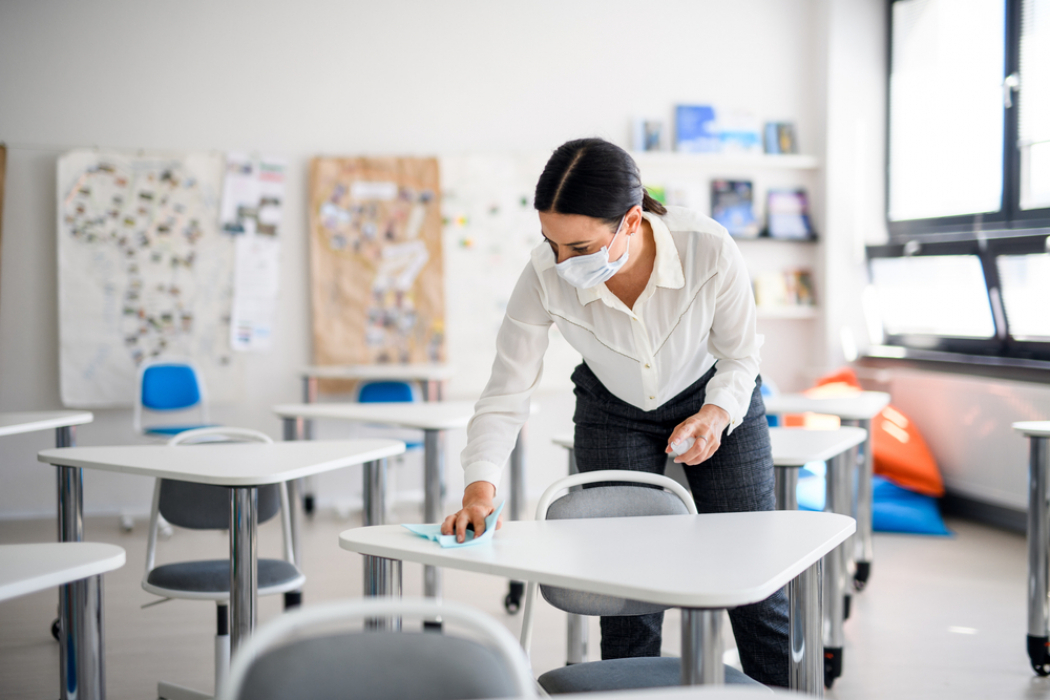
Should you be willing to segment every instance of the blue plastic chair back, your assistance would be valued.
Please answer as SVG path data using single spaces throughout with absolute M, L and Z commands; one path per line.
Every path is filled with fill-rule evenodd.
M 412 402 L 414 398 L 411 385 L 406 382 L 394 381 L 378 381 L 364 384 L 359 388 L 358 403 L 387 402 Z
M 187 365 L 175 364 L 149 366 L 142 375 L 141 402 L 144 407 L 156 411 L 171 411 L 189 408 L 198 404 L 201 400 L 199 385 L 193 368 Z
M 773 396 L 774 392 L 770 387 L 763 383 L 760 388 L 760 392 L 763 398 Z M 778 416 L 767 415 L 767 422 L 769 427 L 777 427 L 779 424 L 779 420 Z

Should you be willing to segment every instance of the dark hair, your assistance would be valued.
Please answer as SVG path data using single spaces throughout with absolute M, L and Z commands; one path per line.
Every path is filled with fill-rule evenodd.
M 666 208 L 649 194 L 642 185 L 638 166 L 630 155 L 618 146 L 599 138 L 587 138 L 570 141 L 557 148 L 548 161 L 537 183 L 534 200 L 537 211 L 582 215 L 604 220 L 611 225 L 616 225 L 628 210 L 640 204 L 644 211 L 662 215 L 667 213 Z

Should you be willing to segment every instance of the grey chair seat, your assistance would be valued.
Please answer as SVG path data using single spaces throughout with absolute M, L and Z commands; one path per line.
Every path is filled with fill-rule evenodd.
M 177 562 L 158 566 L 150 571 L 146 581 L 151 585 L 173 591 L 204 593 L 228 593 L 230 586 L 230 559 Z M 303 576 L 293 564 L 283 560 L 269 559 L 258 559 L 258 585 L 260 589 L 287 584 Z
M 518 695 L 502 658 L 491 648 L 468 639 L 433 633 L 393 632 L 365 632 L 317 637 L 297 641 L 262 655 L 252 664 L 237 699 L 280 700 L 299 698 L 314 700 L 344 700 L 348 698 L 367 700 L 460 700 L 514 697 Z
M 577 664 L 554 669 L 538 677 L 538 684 L 549 694 L 560 694 L 599 691 L 607 691 L 676 686 L 681 684 L 681 665 L 679 657 L 641 657 L 599 661 Z M 735 668 L 725 666 L 725 684 L 763 686 Z

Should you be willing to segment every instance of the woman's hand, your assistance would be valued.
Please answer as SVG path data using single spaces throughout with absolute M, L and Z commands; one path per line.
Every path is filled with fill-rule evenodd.
M 677 426 L 670 437 L 666 453 L 672 453 L 672 446 L 689 438 L 694 438 L 694 443 L 689 450 L 675 458 L 674 462 L 697 466 L 708 459 L 719 449 L 721 437 L 730 420 L 729 414 L 723 409 L 712 404 L 705 404 L 698 413 L 688 418 Z
M 456 513 L 447 517 L 442 523 L 441 530 L 442 535 L 455 534 L 457 542 L 464 542 L 468 524 L 472 524 L 476 538 L 485 532 L 485 518 L 495 510 L 493 502 L 497 488 L 491 483 L 479 480 L 468 485 L 465 490 L 462 503 L 462 509 Z M 502 515 L 495 524 L 498 531 L 502 525 Z

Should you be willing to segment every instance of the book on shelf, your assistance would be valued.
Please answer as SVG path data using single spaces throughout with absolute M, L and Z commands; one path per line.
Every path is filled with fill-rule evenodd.
M 675 111 L 675 150 L 682 152 L 718 152 L 721 148 L 720 134 L 717 128 L 715 110 L 711 105 L 677 105 Z
M 757 308 L 762 309 L 784 309 L 815 308 L 815 303 L 811 271 L 804 269 L 791 269 L 787 270 L 765 272 L 754 275 L 753 289 Z
M 768 235 L 773 238 L 802 240 L 811 239 L 815 236 L 810 221 L 808 206 L 808 199 L 805 191 L 801 189 L 773 189 L 768 192 L 767 199 L 767 227 Z
M 654 118 L 636 118 L 632 124 L 632 147 L 634 151 L 643 152 L 662 151 L 666 150 L 666 141 L 664 124 L 662 120 Z
M 764 127 L 764 148 L 766 154 L 797 154 L 798 150 L 794 124 L 789 122 L 767 122 Z
M 760 228 L 753 211 L 753 190 L 751 181 L 718 179 L 711 182 L 711 217 L 725 227 L 733 237 L 752 238 L 759 236 Z

